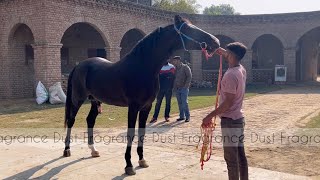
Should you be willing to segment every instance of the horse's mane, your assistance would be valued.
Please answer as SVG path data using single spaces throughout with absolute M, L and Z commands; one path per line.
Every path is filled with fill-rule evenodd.
M 150 53 L 152 53 L 152 48 L 153 50 L 155 46 L 158 38 L 159 38 L 160 34 L 163 33 L 166 28 L 170 26 L 173 26 L 173 24 L 171 24 L 164 27 L 159 27 L 143 38 L 137 42 L 137 43 L 129 53 L 123 58 L 120 61 L 130 58 L 131 60 L 130 56 L 138 56 L 142 58 L 145 57 L 150 57 Z M 187 23 L 188 24 L 192 24 L 188 19 L 182 18 L 182 21 Z
M 120 60 L 128 59 L 125 57 L 128 57 L 132 55 L 139 55 L 142 53 L 146 53 L 143 55 L 147 55 L 148 53 L 152 53 L 151 50 L 147 50 L 149 49 L 153 49 L 156 44 L 156 42 L 158 38 L 165 28 L 173 25 L 169 25 L 164 27 L 159 27 L 143 38 L 137 42 L 137 43 L 129 53 L 122 59 Z

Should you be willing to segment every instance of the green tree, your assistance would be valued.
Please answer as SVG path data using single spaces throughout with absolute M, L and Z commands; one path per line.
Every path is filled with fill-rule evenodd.
M 217 6 L 213 5 L 209 6 L 211 7 L 206 7 L 203 12 L 203 14 L 210 15 L 240 15 L 240 13 L 234 11 L 236 10 L 229 4 L 221 4 Z
M 154 7 L 156 7 L 165 10 L 177 12 L 184 13 L 194 14 L 199 12 L 200 5 L 196 3 L 196 0 L 155 0 L 153 6 Z

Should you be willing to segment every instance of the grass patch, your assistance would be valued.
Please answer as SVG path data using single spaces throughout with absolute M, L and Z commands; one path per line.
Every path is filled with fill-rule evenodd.
M 52 105 L 48 104 L 42 105 L 37 105 L 34 100 L 15 100 L 7 101 L 2 105 L 0 105 L 0 128 L 62 128 L 64 123 L 64 105 Z M 96 123 L 96 127 L 100 128 L 124 126 L 127 126 L 127 107 L 119 107 L 103 104 L 103 113 L 97 117 Z M 213 106 L 215 101 L 215 89 L 190 89 L 189 104 L 190 110 L 198 109 Z M 254 96 L 258 94 L 281 89 L 279 86 L 255 85 L 256 86 L 251 85 L 247 87 L 247 92 L 245 96 L 247 98 Z M 87 101 L 80 109 L 76 118 L 75 127 L 86 127 L 86 120 L 85 120 L 90 109 L 90 105 Z M 173 96 L 171 107 L 171 115 L 178 113 L 178 107 L 176 98 Z M 159 117 L 159 119 L 163 117 L 164 111 L 165 100 L 164 98 Z M 155 102 L 149 116 L 150 117 L 153 115 Z
M 312 118 L 311 119 L 306 125 L 306 128 L 320 128 L 320 114 L 318 114 L 318 115 Z

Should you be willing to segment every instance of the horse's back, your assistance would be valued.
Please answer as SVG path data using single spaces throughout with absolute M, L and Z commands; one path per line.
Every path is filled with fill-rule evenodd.
M 89 58 L 85 60 L 80 63 L 79 64 L 79 65 L 83 64 L 84 65 L 99 65 L 103 64 L 104 66 L 109 65 L 110 67 L 113 63 L 110 61 L 104 58 L 98 57 L 91 57 L 93 58 Z
M 108 73 L 109 69 L 111 69 L 114 67 L 114 63 L 104 58 L 98 57 L 93 57 L 82 61 L 75 67 L 75 71 L 80 72 L 82 73 L 80 74 L 87 76 L 88 74 L 89 72 L 89 75 L 93 75 L 99 72 L 102 73 L 100 72 Z M 89 77 L 85 77 L 87 78 Z
M 119 69 L 117 63 L 113 63 L 103 58 L 95 57 L 84 60 L 75 67 L 74 75 L 73 82 L 77 84 L 79 89 L 84 89 L 87 96 L 90 95 L 99 100 L 105 103 L 113 105 L 122 106 L 127 106 L 127 101 L 123 87 L 123 80 L 119 74 Z
M 106 59 L 98 57 L 93 57 L 82 61 L 77 65 L 74 67 L 73 74 L 73 81 L 77 81 L 83 85 L 86 85 L 86 81 L 89 80 L 90 77 L 97 72 L 101 72 L 105 70 L 105 69 L 110 67 L 114 64 L 112 62 Z M 88 77 L 89 74 L 89 79 Z

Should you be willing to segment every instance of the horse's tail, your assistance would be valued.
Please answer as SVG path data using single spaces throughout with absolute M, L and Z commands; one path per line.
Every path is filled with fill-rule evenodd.
M 72 81 L 73 73 L 75 68 L 74 68 L 69 75 L 68 80 L 67 90 L 67 94 L 65 108 L 65 117 L 64 128 L 68 127 L 67 126 L 68 120 L 70 119 L 70 115 L 72 103 Z

